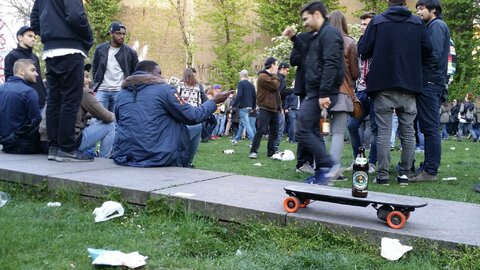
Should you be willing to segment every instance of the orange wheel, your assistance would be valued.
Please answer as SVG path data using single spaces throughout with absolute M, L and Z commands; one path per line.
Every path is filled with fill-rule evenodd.
M 300 201 L 298 198 L 294 197 L 289 197 L 284 200 L 284 209 L 289 213 L 293 213 L 297 211 L 299 209 L 300 205 Z
M 387 219 L 386 219 L 388 226 L 394 229 L 399 229 L 403 228 L 406 222 L 406 217 L 402 212 L 398 211 L 392 211 L 387 215 Z
M 300 204 L 299 207 L 302 208 L 306 208 L 310 203 L 311 202 L 310 199 L 302 199 L 304 200 L 300 200 Z

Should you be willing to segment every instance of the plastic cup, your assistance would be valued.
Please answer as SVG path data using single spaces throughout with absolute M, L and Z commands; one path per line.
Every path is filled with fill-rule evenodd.
M 0 190 L 0 208 L 7 204 L 10 200 L 10 195 L 8 193 L 2 192 Z

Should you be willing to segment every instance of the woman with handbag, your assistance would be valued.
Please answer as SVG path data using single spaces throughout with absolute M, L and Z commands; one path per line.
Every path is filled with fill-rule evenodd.
M 344 79 L 343 83 L 340 87 L 340 92 L 335 106 L 330 109 L 332 117 L 331 118 L 331 136 L 330 155 L 340 164 L 344 146 L 344 135 L 346 130 L 348 117 L 351 114 L 355 111 L 358 115 L 358 110 L 354 110 L 354 102 L 358 101 L 355 96 L 354 89 L 354 82 L 359 78 L 358 59 L 358 55 L 355 40 L 348 35 L 348 30 L 346 20 L 344 14 L 339 11 L 333 11 L 329 17 L 329 23 L 334 27 L 342 34 L 344 43 Z M 337 180 L 347 180 L 341 174 Z

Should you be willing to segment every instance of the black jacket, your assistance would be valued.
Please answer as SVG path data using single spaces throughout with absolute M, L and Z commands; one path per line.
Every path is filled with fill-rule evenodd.
M 110 47 L 110 42 L 106 42 L 101 44 L 96 47 L 92 63 L 93 84 L 95 89 L 102 83 L 105 73 L 107 67 L 108 55 L 108 51 Z M 137 52 L 128 46 L 123 44 L 117 54 L 114 55 L 119 64 L 124 74 L 124 79 L 134 72 L 135 68 L 138 63 L 138 57 Z
M 293 89 L 289 88 L 287 88 L 286 79 L 284 75 L 280 73 L 277 74 L 277 75 L 280 81 L 279 91 L 280 93 L 282 105 L 282 108 L 287 108 L 285 107 L 286 101 L 286 97 L 292 93 L 293 93 Z
M 428 23 L 426 26 L 428 35 L 432 44 L 432 52 L 431 57 L 433 58 L 429 61 L 433 65 L 427 65 L 424 71 L 425 81 L 433 83 L 442 87 L 446 85 L 447 81 L 448 57 L 450 49 L 450 33 L 447 25 L 440 19 L 436 18 Z
M 338 95 L 340 85 L 342 84 L 344 75 L 344 56 L 343 39 L 341 35 L 334 27 L 330 26 L 328 22 L 324 22 L 320 29 L 312 35 L 303 66 L 305 70 L 305 75 L 306 97 L 318 97 L 322 98 L 334 95 Z
M 30 17 L 32 30 L 39 35 L 44 46 L 44 51 L 52 49 L 64 48 L 77 49 L 83 51 L 87 56 L 89 50 L 93 44 L 93 36 L 82 1 L 80 0 L 35 0 Z
M 295 80 L 294 91 L 293 89 L 294 94 L 299 96 L 302 100 L 306 95 L 305 90 L 305 77 L 304 70 L 302 64 L 305 58 L 308 48 L 308 43 L 312 34 L 308 32 L 303 32 L 305 33 L 300 33 L 292 37 L 291 40 L 293 43 L 293 47 L 290 56 L 290 62 L 291 66 L 296 66 Z
M 37 80 L 35 84 L 29 85 L 36 90 L 38 97 L 39 104 L 40 108 L 44 107 L 46 100 L 46 95 L 47 95 L 45 87 L 43 81 L 38 57 L 33 53 L 31 48 L 27 49 L 19 46 L 6 55 L 5 60 L 5 80 L 8 80 L 9 77 L 14 75 L 13 72 L 13 67 L 15 62 L 20 59 L 29 59 L 33 61 L 38 74 Z
M 253 84 L 247 80 L 240 80 L 237 86 L 237 93 L 231 104 L 231 107 L 236 107 L 240 108 L 249 107 L 253 109 L 254 111 L 256 108 L 256 93 L 255 88 Z

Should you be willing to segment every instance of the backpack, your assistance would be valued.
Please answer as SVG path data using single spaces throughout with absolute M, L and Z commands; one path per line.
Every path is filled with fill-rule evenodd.
M 473 107 L 469 107 L 471 108 L 468 108 L 465 114 L 465 118 L 467 121 L 472 122 L 474 119 Z

